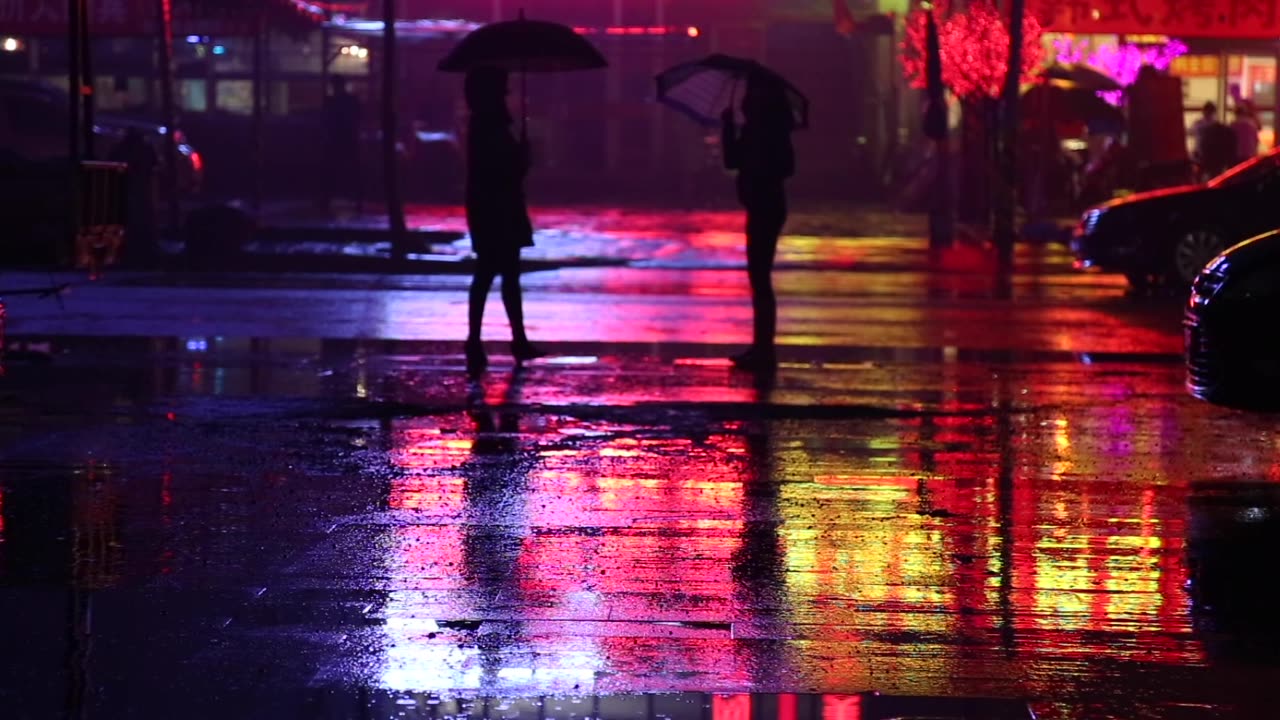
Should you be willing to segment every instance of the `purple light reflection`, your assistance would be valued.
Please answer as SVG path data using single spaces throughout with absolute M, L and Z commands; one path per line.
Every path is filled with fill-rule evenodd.
M 1094 45 L 1088 40 L 1076 40 L 1070 37 L 1064 37 L 1053 40 L 1056 62 L 1063 64 L 1082 64 L 1100 71 L 1127 88 L 1135 82 L 1142 67 L 1149 66 L 1162 71 L 1168 69 L 1174 60 L 1188 52 L 1188 46 L 1180 40 L 1172 39 L 1162 44 L 1144 45 L 1105 43 Z M 1102 91 L 1097 94 L 1108 103 L 1118 106 L 1122 100 L 1123 91 Z

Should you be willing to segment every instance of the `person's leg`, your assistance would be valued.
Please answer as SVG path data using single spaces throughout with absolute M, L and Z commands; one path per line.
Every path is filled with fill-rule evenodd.
M 753 307 L 753 350 L 765 354 L 772 354 L 776 332 L 777 318 L 776 298 L 771 277 L 779 238 L 786 215 L 785 206 L 779 203 L 772 206 L 756 208 L 748 212 L 747 237 L 747 267 Z
M 494 279 L 497 274 L 491 264 L 478 258 L 469 291 L 469 328 L 468 341 L 480 342 L 480 340 L 486 301 Z
M 501 294 L 511 329 L 512 335 L 512 355 L 518 360 L 533 359 L 545 354 L 533 346 L 528 339 L 524 321 L 522 291 L 520 280 L 520 263 L 518 254 L 505 260 L 501 270 Z
M 468 370 L 472 373 L 482 371 L 487 364 L 487 358 L 481 340 L 481 333 L 486 300 L 496 274 L 491 264 L 478 258 L 469 293 L 469 332 L 465 347 Z

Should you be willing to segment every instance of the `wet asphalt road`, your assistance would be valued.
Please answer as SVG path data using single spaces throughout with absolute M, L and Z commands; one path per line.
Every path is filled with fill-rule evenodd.
M 494 369 L 478 383 L 467 383 L 459 358 L 465 278 L 115 276 L 68 294 L 65 307 L 24 297 L 10 303 L 0 436 L 0 700 L 10 718 L 555 716 L 746 718 L 738 701 L 703 694 L 759 693 L 756 717 L 854 720 L 850 692 L 1029 699 L 1041 718 L 1269 718 L 1277 667 L 1273 572 L 1280 508 L 1275 419 L 1202 405 L 1183 392 L 1177 298 L 1129 298 L 1117 279 L 1072 273 L 1060 251 L 1023 252 L 1014 301 L 992 300 L 980 256 L 958 250 L 930 269 L 914 240 L 851 240 L 783 245 L 782 367 L 772 384 L 733 373 L 720 358 L 747 336 L 744 279 L 710 261 L 638 267 L 568 268 L 528 276 L 530 329 L 555 355 L 514 373 L 502 355 L 503 322 L 492 300 Z

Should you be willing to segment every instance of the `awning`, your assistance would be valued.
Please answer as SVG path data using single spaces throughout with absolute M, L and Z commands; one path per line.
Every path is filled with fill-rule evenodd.
M 396 22 L 395 27 L 398 37 L 405 40 L 442 38 L 447 37 L 460 37 L 481 26 L 480 23 L 465 20 L 445 19 L 431 19 L 429 20 L 401 20 Z M 384 31 L 384 22 L 380 20 L 359 18 L 339 18 L 325 24 L 331 29 L 346 35 L 380 37 Z
M 303 0 L 220 0 L 216 3 L 198 0 L 173 0 L 174 26 L 177 34 L 250 35 L 257 32 L 254 10 L 264 8 L 268 13 L 268 21 L 273 28 L 288 32 L 306 31 L 318 27 L 326 19 L 326 11 L 360 7 L 363 3 L 320 3 Z M 65 36 L 68 26 L 68 3 L 64 0 L 7 0 L 0 3 L 0 26 L 5 34 L 21 36 Z M 155 0 L 88 0 L 90 30 L 94 35 L 107 36 L 147 35 L 155 31 L 157 24 Z

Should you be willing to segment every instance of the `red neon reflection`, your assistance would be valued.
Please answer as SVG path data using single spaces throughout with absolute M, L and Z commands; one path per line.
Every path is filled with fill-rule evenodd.
M 861 720 L 861 697 L 854 695 L 825 695 L 823 699 L 823 720 Z
M 744 694 L 739 695 L 717 695 L 713 697 L 713 720 L 751 720 L 751 706 L 752 696 Z
M 797 720 L 797 696 L 793 694 L 780 694 L 778 697 L 778 720 Z

